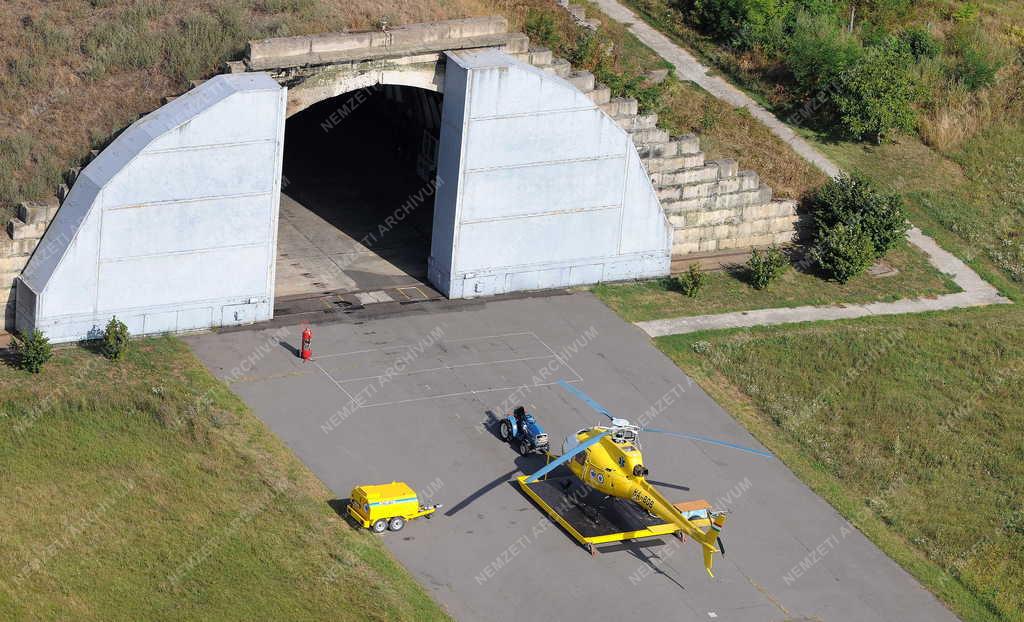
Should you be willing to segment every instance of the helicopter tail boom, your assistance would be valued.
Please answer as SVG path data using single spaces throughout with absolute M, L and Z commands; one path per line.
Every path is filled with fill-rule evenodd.
M 634 484 L 631 499 L 642 507 L 666 521 L 679 527 L 683 533 L 699 543 L 702 547 L 704 565 L 707 572 L 712 578 L 713 554 L 720 548 L 716 545 L 726 518 L 725 513 L 709 514 L 711 526 L 707 531 L 702 530 L 688 519 L 654 487 L 644 480 L 638 479 Z

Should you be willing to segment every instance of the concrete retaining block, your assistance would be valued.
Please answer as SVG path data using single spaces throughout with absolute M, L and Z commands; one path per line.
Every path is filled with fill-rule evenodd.
M 560 58 L 555 58 L 549 66 L 542 67 L 543 70 L 563 78 L 567 77 L 571 73 L 572 69 L 571 64 L 567 60 Z
M 31 254 L 39 243 L 39 238 L 30 238 L 15 240 L 6 235 L 0 234 L 0 255 L 7 256 L 26 254 Z
M 12 240 L 34 239 L 38 239 L 42 237 L 48 225 L 48 221 L 43 221 L 31 223 L 27 223 L 19 219 L 11 219 L 8 223 L 7 231 Z
M 510 51 L 527 51 L 516 47 L 523 45 L 507 34 L 508 21 L 502 16 L 487 16 L 404 26 L 384 32 L 379 31 L 355 33 L 329 33 L 305 36 L 274 38 L 248 42 L 246 53 L 246 65 L 257 70 L 380 58 L 399 51 L 404 55 L 470 47 L 509 46 Z
M 608 114 L 614 117 L 626 115 L 634 115 L 638 114 L 638 103 L 636 99 L 632 98 L 617 98 L 612 99 L 600 107 Z
M 724 179 L 737 176 L 738 170 L 738 165 L 735 160 L 727 159 L 723 159 L 719 160 L 715 160 L 709 161 L 709 164 L 715 165 L 718 170 L 718 176 L 720 179 Z
M 678 137 L 675 139 L 680 145 L 680 151 L 683 153 L 692 153 L 700 151 L 700 144 L 699 137 L 691 133 Z
M 651 128 L 647 129 L 641 129 L 630 132 L 632 138 L 635 144 L 668 143 L 670 138 L 669 135 L 665 130 L 658 128 Z
M 736 178 L 739 184 L 739 190 L 752 190 L 760 187 L 759 175 L 755 171 L 747 170 L 739 172 Z
M 699 243 L 695 242 L 686 242 L 688 243 L 673 244 L 672 249 L 672 255 L 683 255 L 699 252 Z
M 536 66 L 549 65 L 553 59 L 553 54 L 551 50 L 546 48 L 533 48 L 528 51 L 528 62 Z
M 668 157 L 678 155 L 678 143 L 674 142 L 668 142 L 664 143 L 655 143 L 643 145 L 636 145 L 637 151 L 641 158 Z
M 509 33 L 507 41 L 504 46 L 502 46 L 503 51 L 512 54 L 529 53 L 529 37 L 523 33 Z
M 18 218 L 27 223 L 49 222 L 56 213 L 60 206 L 60 204 L 55 197 L 43 202 L 21 202 L 18 206 Z
M 596 88 L 585 93 L 591 101 L 598 105 L 608 102 L 611 97 L 611 91 L 609 87 L 602 85 L 598 85 Z
M 652 182 L 656 185 L 682 185 L 717 180 L 717 168 L 710 165 L 706 165 L 701 167 L 676 171 L 669 173 L 660 173 L 652 175 Z
M 646 115 L 632 115 L 615 117 L 619 126 L 628 131 L 633 131 L 641 129 L 648 129 L 656 127 L 658 118 L 656 114 L 648 114 Z
M 595 77 L 591 72 L 583 70 L 572 71 L 566 79 L 579 90 L 584 91 L 589 91 L 594 89 L 595 85 Z
M 703 240 L 699 243 L 698 250 L 700 252 L 710 252 L 714 251 L 718 249 L 718 241 L 714 239 L 708 240 Z
M 2 279 L 2 275 L 9 273 L 19 274 L 28 262 L 32 254 L 19 254 L 15 255 L 0 256 L 0 279 Z M 0 283 L 4 282 L 0 280 Z

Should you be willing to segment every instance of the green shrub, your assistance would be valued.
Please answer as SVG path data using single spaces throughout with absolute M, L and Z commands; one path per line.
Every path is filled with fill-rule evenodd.
M 525 32 L 529 37 L 531 41 L 555 51 L 561 45 L 561 36 L 558 29 L 558 26 L 554 18 L 549 12 L 537 10 L 531 8 L 527 13 L 525 21 Z
M 845 130 L 856 138 L 869 137 L 880 143 L 884 136 L 894 130 L 912 130 L 917 122 L 913 106 L 916 93 L 915 83 L 910 72 L 912 58 L 897 40 L 890 38 L 884 44 L 866 48 L 865 53 L 842 74 L 832 97 Z
M 709 280 L 709 276 L 701 268 L 698 263 L 692 263 L 689 268 L 688 271 L 676 277 L 676 285 L 683 294 L 692 298 L 696 297 L 701 289 L 705 287 Z
M 957 29 L 950 38 L 950 52 L 954 57 L 949 76 L 952 81 L 960 83 L 969 91 L 974 92 L 995 84 L 997 72 L 1003 67 L 1003 60 L 1000 56 L 999 52 L 979 26 L 965 26 Z
M 786 256 L 778 247 L 773 245 L 766 250 L 755 249 L 747 263 L 748 278 L 751 285 L 756 289 L 761 290 L 766 288 L 783 274 L 789 266 L 789 261 Z
M 811 198 L 810 207 L 816 232 L 815 241 L 838 225 L 854 226 L 863 231 L 871 241 L 873 256 L 878 258 L 905 241 L 906 232 L 909 227 L 903 202 L 898 194 L 879 192 L 868 179 L 860 175 L 840 175 L 817 190 Z
M 927 58 L 935 58 L 942 51 L 942 47 L 939 41 L 925 28 L 921 26 L 913 25 L 908 27 L 899 33 L 898 38 L 910 55 L 917 61 Z
M 811 258 L 816 261 L 825 274 L 841 283 L 845 283 L 865 270 L 874 262 L 875 254 L 871 237 L 859 224 L 849 225 L 840 223 L 833 226 L 819 230 L 816 240 L 810 251 Z
M 103 339 L 102 348 L 103 355 L 112 360 L 120 360 L 130 344 L 130 337 L 128 327 L 115 316 L 107 323 Z
M 840 77 L 862 54 L 862 49 L 858 41 L 843 29 L 832 15 L 816 15 L 801 10 L 797 15 L 784 52 L 784 59 L 794 77 L 798 93 L 806 98 L 816 98 L 832 89 Z
M 37 329 L 28 334 L 17 333 L 13 336 L 12 348 L 17 358 L 19 367 L 31 373 L 39 373 L 45 363 L 52 358 L 52 347 L 45 335 Z

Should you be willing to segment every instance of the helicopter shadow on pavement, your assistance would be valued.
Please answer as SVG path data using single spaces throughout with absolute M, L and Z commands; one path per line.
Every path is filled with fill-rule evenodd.
M 497 432 L 499 420 L 492 411 L 487 411 L 485 426 L 506 449 L 510 454 L 515 456 L 514 460 L 515 468 L 503 474 L 488 482 L 446 511 L 444 516 L 452 516 L 463 510 L 476 500 L 505 483 L 515 484 L 514 478 L 522 474 L 530 474 L 538 470 L 545 465 L 547 461 L 546 457 L 539 454 L 521 455 L 507 443 L 501 440 Z M 568 470 L 560 466 L 554 473 L 561 475 L 568 474 Z

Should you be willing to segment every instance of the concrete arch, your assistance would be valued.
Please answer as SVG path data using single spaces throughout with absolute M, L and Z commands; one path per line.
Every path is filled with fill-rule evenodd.
M 411 86 L 443 93 L 433 226 L 427 273 L 432 284 L 450 298 L 461 298 L 668 274 L 672 230 L 630 135 L 571 83 L 495 49 L 487 48 L 306 69 L 299 80 L 259 73 L 219 75 L 133 124 L 84 169 L 17 284 L 16 327 L 20 330 L 42 329 L 55 343 L 94 336 L 114 314 L 127 323 L 132 334 L 176 332 L 260 321 L 273 317 L 275 263 L 285 118 L 315 103 L 377 84 Z
M 319 68 L 317 72 L 290 86 L 288 95 L 287 116 L 291 116 L 322 101 L 381 85 L 404 86 L 419 88 L 443 94 L 445 61 L 436 54 L 423 57 L 402 60 L 407 62 L 391 62 L 374 66 L 327 66 Z

